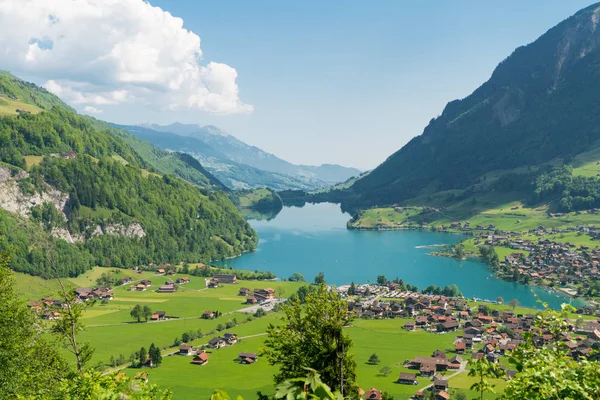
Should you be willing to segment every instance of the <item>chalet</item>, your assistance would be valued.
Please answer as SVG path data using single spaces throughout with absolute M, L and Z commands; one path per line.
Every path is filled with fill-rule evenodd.
M 382 398 L 382 392 L 374 388 L 372 388 L 366 392 L 365 396 L 365 400 L 381 400 Z
M 79 300 L 87 300 L 93 298 L 93 289 L 91 288 L 79 288 L 75 289 L 75 294 Z
M 429 376 L 429 377 L 434 375 L 436 371 L 436 365 L 433 363 L 422 363 L 419 369 L 421 377 L 422 376 Z
M 171 269 L 167 271 L 167 275 L 175 275 L 176 273 L 177 272 L 173 270 Z
M 254 297 L 255 297 L 260 301 L 265 301 L 274 297 L 275 293 L 275 291 L 271 288 L 267 288 L 265 289 L 255 289 L 254 292 Z
M 152 314 L 151 319 L 152 320 L 154 321 L 163 320 L 166 318 L 166 312 L 164 311 L 157 311 Z
M 246 304 L 255 304 L 259 301 L 254 296 L 250 296 L 246 298 Z
M 437 331 L 440 332 L 446 332 L 453 331 L 457 329 L 458 329 L 459 325 L 457 322 L 453 321 L 447 321 L 437 325 Z
M 449 394 L 445 391 L 439 391 L 439 392 L 435 394 L 435 399 L 438 400 L 449 400 L 450 398 L 450 394 Z
M 158 275 L 163 275 L 165 274 L 165 270 L 163 269 L 158 269 L 156 273 Z
M 180 277 L 182 278 L 177 278 L 176 281 L 177 284 L 183 284 L 191 282 L 189 277 Z
M 145 291 L 146 289 L 146 285 L 139 283 L 141 284 L 139 284 L 132 286 L 131 285 L 132 290 L 139 291 Z
M 60 157 L 64 159 L 73 159 L 77 157 L 77 153 L 75 152 L 62 152 L 64 153 L 60 153 Z
M 419 356 L 409 362 L 413 368 L 419 368 L 425 364 L 431 365 L 432 363 L 436 368 L 438 370 L 446 370 L 448 365 L 448 360 L 444 357 L 425 357 Z
M 470 328 L 465 328 L 464 331 L 465 334 L 469 334 L 474 336 L 478 336 L 481 335 L 481 330 L 477 328 L 473 327 L 468 327 Z
M 123 277 L 122 283 L 123 285 L 128 284 L 132 282 L 132 279 L 129 277 L 125 277 L 124 279 Z
M 219 280 L 214 278 L 208 281 L 207 287 L 210 288 L 217 288 L 219 284 Z
M 227 344 L 232 345 L 236 343 L 238 339 L 238 337 L 236 334 L 228 332 L 229 333 L 225 333 L 222 337 L 227 343 Z
M 167 285 L 161 285 L 157 291 L 159 293 L 174 293 L 175 291 L 175 286 L 171 284 Z
M 151 282 L 152 281 L 148 280 L 145 279 L 140 281 L 141 284 L 146 286 L 147 287 L 151 286 Z
M 227 343 L 223 338 L 219 337 L 214 337 L 216 338 L 213 338 L 208 342 L 207 347 L 212 348 L 218 348 L 216 349 L 223 347 L 227 345 Z
M 435 350 L 433 353 L 432 357 L 437 358 L 446 358 L 446 354 L 445 351 L 439 350 Z
M 458 355 L 457 355 L 453 357 L 448 361 L 448 368 L 453 369 L 459 369 L 461 366 L 462 362 L 462 358 Z
M 35 301 L 31 301 L 27 303 L 27 307 L 31 310 L 32 310 L 36 312 L 41 312 L 43 309 L 41 305 L 37 302 Z
M 178 354 L 186 356 L 192 355 L 193 353 L 193 347 L 186 344 L 182 344 L 179 348 L 179 352 Z
M 46 311 L 42 316 L 43 319 L 48 320 L 55 320 L 59 318 L 60 318 L 60 313 L 56 311 Z
M 256 353 L 241 352 L 238 356 L 240 364 L 252 364 L 256 362 L 258 357 Z
M 204 319 L 211 319 L 215 318 L 215 315 L 213 311 L 207 310 L 202 314 L 201 318 Z
M 191 362 L 191 364 L 200 365 L 204 365 L 208 362 L 209 358 L 209 354 L 208 354 L 203 350 L 199 350 L 196 354 L 194 358 Z
M 463 341 L 455 343 L 455 353 L 459 354 L 463 354 L 465 352 L 466 348 L 466 343 Z
M 414 331 L 416 328 L 416 323 L 412 322 L 406 322 L 403 327 L 403 329 L 410 331 Z
M 212 279 L 216 279 L 221 283 L 236 284 L 237 280 L 236 275 L 230 274 L 214 274 Z
M 418 383 L 416 376 L 416 374 L 408 373 L 400 373 L 400 375 L 397 381 L 397 383 L 402 384 L 406 384 L 417 385 Z
M 424 316 L 417 316 L 415 320 L 415 324 L 418 326 L 424 326 L 428 324 L 428 317 Z
M 238 295 L 241 296 L 249 296 L 251 290 L 248 288 L 243 287 L 239 289 L 239 291 Z
M 434 381 L 434 386 L 435 390 L 446 391 L 448 388 L 448 381 L 446 380 L 438 380 Z

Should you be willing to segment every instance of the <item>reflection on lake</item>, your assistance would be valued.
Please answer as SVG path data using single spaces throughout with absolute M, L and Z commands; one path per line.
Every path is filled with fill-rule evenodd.
M 338 284 L 374 282 L 380 273 L 390 279 L 399 278 L 422 289 L 430 285 L 444 286 L 456 283 L 465 296 L 493 300 L 500 296 L 507 302 L 516 298 L 523 306 L 538 307 L 537 298 L 557 309 L 562 302 L 569 302 L 568 297 L 542 289 L 496 279 L 486 265 L 476 260 L 461 261 L 449 258 L 428 255 L 433 246 L 455 244 L 462 239 L 460 235 L 423 231 L 355 231 L 346 229 L 346 223 L 352 216 L 341 212 L 339 205 L 323 203 L 319 204 L 308 204 L 303 207 L 285 207 L 279 214 L 260 220 L 249 221 L 260 237 L 257 251 L 234 259 L 222 261 L 218 265 L 248 270 L 270 270 L 280 278 L 285 279 L 297 271 L 310 281 L 320 271 L 324 272 L 328 283 Z

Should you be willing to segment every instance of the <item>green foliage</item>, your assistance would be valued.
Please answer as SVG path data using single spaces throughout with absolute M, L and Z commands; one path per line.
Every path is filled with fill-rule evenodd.
M 324 383 L 328 385 L 335 390 L 339 389 L 344 395 L 354 395 L 357 390 L 355 380 L 356 363 L 351 353 L 352 342 L 343 331 L 344 326 L 350 322 L 345 303 L 335 292 L 329 292 L 323 283 L 315 293 L 308 294 L 304 305 L 297 300 L 282 307 L 283 315 L 283 324 L 279 326 L 270 325 L 267 329 L 268 336 L 265 342 L 264 355 L 271 365 L 279 366 L 279 370 L 275 375 L 275 383 L 281 383 L 286 380 L 302 375 L 306 367 L 320 371 Z
M 292 378 L 285 381 L 278 385 L 275 396 L 276 399 L 294 400 L 303 399 L 336 400 L 341 400 L 345 397 L 338 392 L 333 392 L 328 385 L 321 380 L 319 373 L 315 370 L 309 368 L 305 368 L 309 373 L 306 378 Z
M 325 278 L 324 272 L 320 272 L 315 276 L 314 280 L 314 284 L 316 285 L 320 285 L 326 283 Z
M 560 340 L 560 335 L 569 329 L 571 322 L 568 318 L 568 312 L 574 310 L 572 306 L 564 305 L 560 312 L 546 308 L 544 312 L 536 318 L 533 330 L 525 334 L 525 341 L 511 355 L 510 362 L 515 365 L 518 372 L 514 379 L 508 382 L 504 393 L 507 398 L 519 398 L 536 400 L 549 399 L 600 399 L 600 362 L 585 359 L 577 361 L 568 356 L 568 349 L 565 342 Z M 548 346 L 539 347 L 535 344 L 534 335 L 542 332 L 547 332 L 553 335 L 553 339 Z
M 383 275 L 378 275 L 377 278 L 377 284 L 381 286 L 385 286 L 387 282 L 387 278 Z
M 350 296 L 354 296 L 356 293 L 356 286 L 354 282 L 355 281 L 352 281 L 347 293 Z
M 152 316 L 152 312 L 151 308 L 147 305 L 136 304 L 131 310 L 129 315 L 139 323 L 143 319 L 147 322 L 150 317 Z
M 540 175 L 534 182 L 534 201 L 546 201 L 557 200 L 557 207 L 559 211 L 568 212 L 595 208 L 600 206 L 600 177 L 595 177 L 573 176 L 573 171 L 571 166 L 559 166 L 546 173 Z
M 68 366 L 41 330 L 41 324 L 36 315 L 29 311 L 24 303 L 20 301 L 14 287 L 14 279 L 12 273 L 7 267 L 9 263 L 8 253 L 0 251 L 0 361 L 0 385 L 3 398 L 14 399 L 18 396 L 26 397 L 45 396 L 49 397 L 53 395 L 54 388 L 69 371 Z
M 304 282 L 306 281 L 303 275 L 297 272 L 294 272 L 290 278 L 289 277 L 288 281 L 293 282 Z
M 383 366 L 379 371 L 379 375 L 386 377 L 392 372 L 392 368 L 389 366 Z
M 499 264 L 499 258 L 493 246 L 485 245 L 481 245 L 480 247 L 479 245 L 479 250 L 482 260 L 488 264 L 492 266 L 497 267 Z
M 380 360 L 376 353 L 373 353 L 369 358 L 367 362 L 369 364 L 376 365 L 380 363 Z
M 81 375 L 77 375 L 67 380 L 62 381 L 58 388 L 52 388 L 54 392 L 61 395 L 56 399 L 67 400 L 123 399 L 138 400 L 168 400 L 172 398 L 172 392 L 170 389 L 162 390 L 155 385 L 149 385 L 143 377 L 137 378 L 129 378 L 123 373 L 104 375 L 98 372 L 93 371 L 89 371 Z M 35 397 L 36 400 L 41 397 Z M 34 396 L 29 399 L 33 400 Z
M 477 377 L 477 381 L 469 389 L 480 392 L 480 399 L 483 400 L 485 392 L 495 393 L 494 389 L 495 385 L 489 382 L 489 379 L 503 377 L 504 371 L 496 364 L 490 362 L 484 357 L 477 360 L 469 360 L 468 365 L 470 369 L 468 375 L 470 376 Z

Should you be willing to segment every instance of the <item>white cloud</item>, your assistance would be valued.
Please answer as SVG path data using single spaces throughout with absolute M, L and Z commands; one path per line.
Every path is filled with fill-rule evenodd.
M 211 61 L 203 64 L 199 36 L 183 28 L 183 20 L 142 0 L 0 0 L 0 68 L 46 80 L 45 87 L 73 104 L 112 105 L 136 100 L 152 107 L 175 109 L 188 108 L 199 109 L 218 114 L 249 113 L 254 109 L 240 100 L 236 70 L 228 65 Z
M 90 114 L 99 114 L 103 113 L 103 110 L 92 106 L 85 106 L 83 110 L 85 113 Z

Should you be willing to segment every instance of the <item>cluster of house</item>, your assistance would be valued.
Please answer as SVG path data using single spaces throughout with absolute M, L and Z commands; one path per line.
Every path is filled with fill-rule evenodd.
M 194 356 L 194 357 L 190 364 L 203 365 L 207 363 L 211 355 L 203 349 L 196 349 L 192 346 L 187 344 L 182 344 L 179 348 L 178 354 L 186 356 Z M 206 346 L 207 348 L 218 349 L 229 345 L 233 345 L 238 342 L 238 337 L 236 334 L 228 332 L 220 337 L 216 337 L 211 339 Z M 242 364 L 252 364 L 257 361 L 258 357 L 256 353 L 241 352 L 238 356 L 238 362 Z
M 145 279 L 142 280 L 138 282 L 140 283 L 133 285 L 131 285 L 130 288 L 131 291 L 144 291 L 149 287 L 152 285 L 152 281 Z M 125 279 L 123 280 L 123 284 L 126 284 L 131 283 L 131 279 L 127 277 L 127 283 Z
M 63 301 L 50 298 L 44 298 L 39 301 L 31 301 L 27 303 L 28 308 L 36 313 L 41 314 L 43 319 L 50 320 L 54 320 L 60 318 L 60 313 L 59 309 L 66 308 L 66 304 L 63 303 Z
M 103 286 L 99 286 L 94 288 L 79 288 L 75 289 L 76 301 L 85 301 L 93 299 L 106 300 L 112 300 L 113 298 L 112 288 Z
M 240 288 L 238 295 L 246 297 L 246 304 L 252 304 L 261 303 L 269 300 L 275 297 L 275 290 L 271 288 L 259 289 L 255 289 L 252 291 L 248 288 L 242 287 L 244 288 Z
M 486 245 L 503 246 L 528 251 L 528 255 L 517 253 L 506 256 L 504 261 L 500 263 L 500 268 L 518 271 L 520 277 L 525 278 L 534 283 L 543 281 L 556 283 L 558 285 L 577 285 L 581 284 L 585 289 L 591 281 L 600 279 L 600 248 L 591 249 L 587 246 L 579 246 L 569 243 L 561 243 L 544 238 L 536 240 L 528 240 L 514 237 L 510 235 L 492 235 L 484 237 Z
M 160 285 L 156 292 L 161 293 L 173 293 L 177 290 L 175 284 L 181 285 L 182 284 L 189 283 L 191 278 L 187 277 L 181 277 L 179 278 L 178 278 L 174 281 L 170 279 L 166 281 L 164 285 Z
M 236 275 L 230 274 L 214 274 L 212 278 L 207 282 L 207 287 L 210 288 L 216 288 L 221 284 L 238 284 Z

